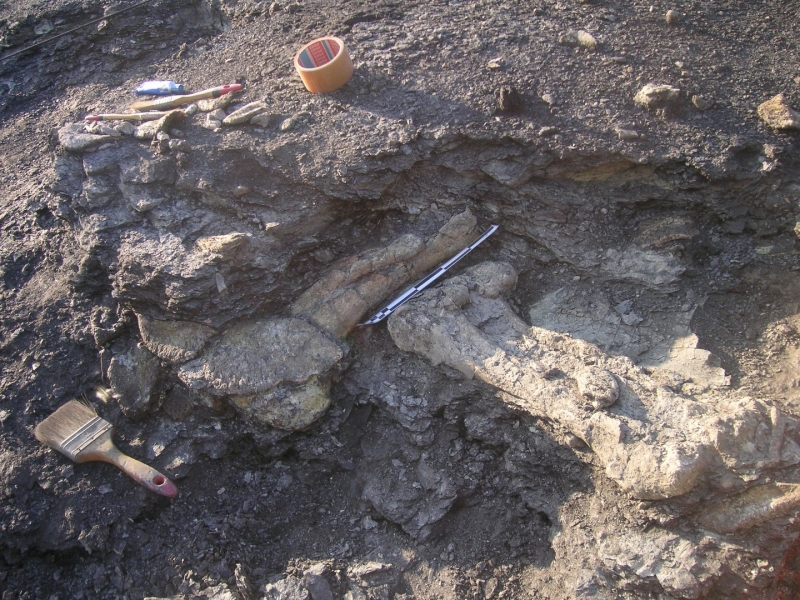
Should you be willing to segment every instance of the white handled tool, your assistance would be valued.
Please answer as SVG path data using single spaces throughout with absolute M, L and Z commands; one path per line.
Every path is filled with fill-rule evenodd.
M 379 311 L 362 325 L 370 325 L 380 322 L 391 314 L 398 308 L 410 300 L 441 277 L 444 273 L 495 232 L 500 227 L 497 225 L 492 225 L 485 233 L 476 240 L 453 257 L 438 267 L 428 275 L 409 288 Z

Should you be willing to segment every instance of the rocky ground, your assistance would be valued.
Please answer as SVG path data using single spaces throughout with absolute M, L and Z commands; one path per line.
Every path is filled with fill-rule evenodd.
M 798 3 L 770 1 L 366 1 L 153 0 L 141 3 L 0 1 L 0 245 L 0 496 L 0 591 L 5 599 L 153 598 L 280 599 L 700 598 L 795 598 L 800 590 L 800 469 L 800 227 Z M 33 438 L 34 426 L 72 398 L 84 398 L 114 425 L 118 447 L 172 477 L 180 491 L 172 500 L 150 493 L 108 464 L 74 464 Z M 240 81 L 244 91 L 196 103 L 151 123 L 83 122 L 88 113 L 128 112 L 135 86 L 147 79 L 173 79 L 192 91 Z M 344 39 L 356 69 L 349 83 L 331 94 L 310 95 L 293 69 L 292 57 L 303 44 L 325 34 Z M 359 325 L 399 292 L 466 246 L 495 223 L 500 229 L 430 289 L 378 325 Z

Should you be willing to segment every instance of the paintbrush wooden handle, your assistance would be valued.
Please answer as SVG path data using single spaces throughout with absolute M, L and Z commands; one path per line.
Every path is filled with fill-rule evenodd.
M 174 483 L 157 470 L 121 452 L 114 444 L 111 438 L 111 431 L 107 431 L 78 455 L 75 462 L 102 461 L 115 465 L 135 481 L 151 491 L 172 498 L 176 496 L 178 491 Z
M 135 481 L 151 491 L 171 498 L 177 496 L 177 488 L 174 483 L 165 476 L 155 469 L 129 456 L 114 448 L 116 452 L 109 455 L 106 461 L 117 466 Z
M 191 94 L 138 102 L 132 104 L 130 109 L 139 111 L 146 110 L 166 110 L 194 102 L 198 100 L 209 98 L 215 98 L 229 93 L 241 91 L 244 87 L 240 84 L 229 84 L 222 86 L 208 89 Z

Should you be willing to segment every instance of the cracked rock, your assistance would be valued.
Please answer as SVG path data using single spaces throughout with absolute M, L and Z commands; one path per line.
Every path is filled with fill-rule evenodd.
M 304 383 L 313 376 L 324 372 L 340 361 L 343 356 L 342 349 L 316 328 L 300 319 L 253 320 L 232 326 L 215 339 L 199 358 L 182 366 L 178 375 L 189 388 L 206 390 L 214 395 L 252 395 L 270 390 L 282 382 L 293 383 Z
M 800 114 L 789 106 L 782 92 L 758 106 L 758 115 L 768 126 L 775 130 L 789 130 L 800 129 Z
M 477 378 L 505 392 L 507 401 L 531 413 L 558 421 L 590 446 L 605 467 L 606 473 L 634 498 L 659 499 L 682 496 L 700 484 L 734 475 L 749 481 L 763 468 L 800 463 L 800 449 L 796 441 L 799 423 L 774 408 L 748 398 L 735 398 L 721 391 L 701 397 L 688 397 L 662 386 L 624 357 L 607 356 L 597 346 L 540 328 L 526 326 L 501 298 L 481 294 L 480 290 L 496 288 L 510 290 L 516 278 L 511 266 L 503 263 L 484 263 L 446 281 L 441 287 L 427 291 L 398 310 L 389 319 L 389 332 L 399 348 L 426 356 L 434 365 L 445 364 L 472 378 Z M 613 376 L 619 383 L 619 398 L 612 411 L 588 413 L 581 407 L 583 397 L 576 379 L 588 361 L 606 372 L 600 380 Z M 452 291 L 459 290 L 459 302 L 452 302 Z M 469 301 L 465 303 L 463 288 L 467 288 Z

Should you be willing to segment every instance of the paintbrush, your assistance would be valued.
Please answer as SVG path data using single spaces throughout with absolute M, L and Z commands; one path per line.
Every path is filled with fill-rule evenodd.
M 131 109 L 141 111 L 146 110 L 151 111 L 166 110 L 194 102 L 201 99 L 214 98 L 230 93 L 241 91 L 244 85 L 236 83 L 221 86 L 185 95 L 174 96 L 152 100 L 136 102 L 131 105 Z
M 115 465 L 137 482 L 152 491 L 171 498 L 177 496 L 177 489 L 173 482 L 156 470 L 122 453 L 114 444 L 112 438 L 113 424 L 99 417 L 93 408 L 77 400 L 72 400 L 63 405 L 38 425 L 35 429 L 35 437 L 40 441 L 63 454 L 75 462 L 102 461 Z
M 131 113 L 90 114 L 84 117 L 84 120 L 91 121 L 123 120 L 138 121 L 147 121 L 160 119 L 168 114 L 167 112 L 160 112 Z

